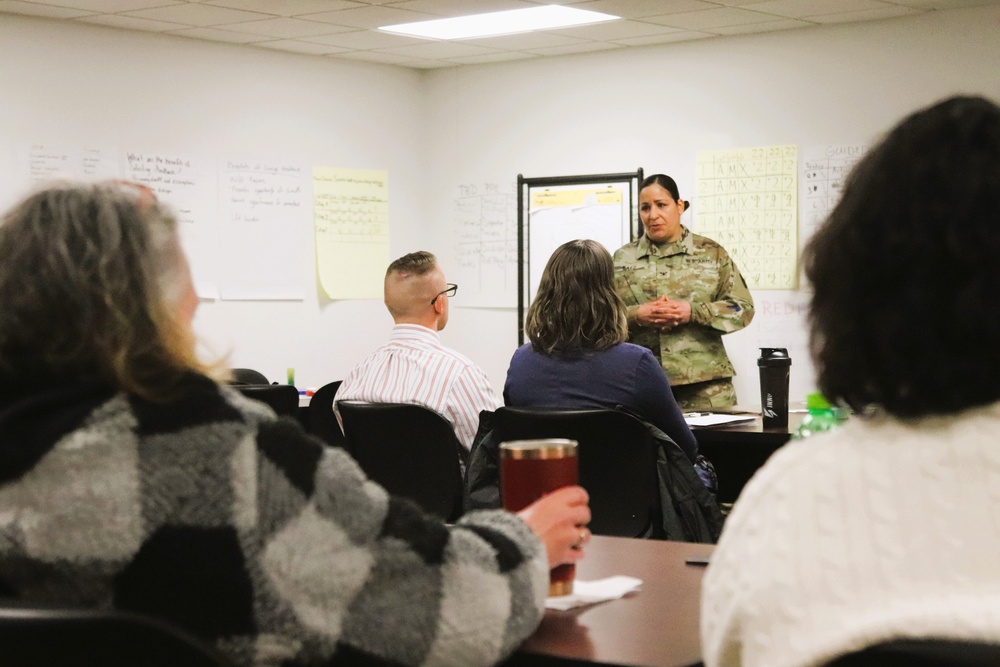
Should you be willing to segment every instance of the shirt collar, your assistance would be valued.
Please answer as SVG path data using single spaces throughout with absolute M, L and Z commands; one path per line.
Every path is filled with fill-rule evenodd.
M 638 257 L 651 256 L 670 256 L 678 254 L 691 254 L 693 251 L 693 240 L 691 232 L 683 225 L 681 225 L 682 233 L 681 237 L 676 241 L 662 245 L 658 245 L 652 242 L 644 233 L 638 242 L 637 247 L 639 253 Z
M 440 336 L 438 332 L 422 325 L 409 323 L 395 324 L 390 335 L 390 340 L 407 339 L 411 339 L 418 338 L 440 343 Z

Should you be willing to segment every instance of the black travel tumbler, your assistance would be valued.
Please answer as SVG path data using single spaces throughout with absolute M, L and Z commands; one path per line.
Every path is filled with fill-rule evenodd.
M 761 348 L 761 353 L 758 362 L 760 377 L 761 406 L 762 422 L 764 427 L 787 427 L 788 421 L 789 382 L 791 361 L 786 348 Z

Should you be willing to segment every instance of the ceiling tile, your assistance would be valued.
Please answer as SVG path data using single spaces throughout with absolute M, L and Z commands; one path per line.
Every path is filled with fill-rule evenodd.
M 560 55 L 566 55 L 611 50 L 624 48 L 621 44 L 617 44 L 609 42 L 600 42 L 590 41 L 577 44 L 552 47 L 541 48 L 536 51 L 539 55 L 549 56 Z
M 253 46 L 277 50 L 314 55 L 324 55 L 336 53 L 344 51 L 343 49 L 327 45 L 303 42 L 295 40 L 274 40 L 254 43 Z
M 139 31 L 166 32 L 182 37 L 267 48 L 344 59 L 424 69 L 507 61 L 537 56 L 553 56 L 733 35 L 793 29 L 823 23 L 876 20 L 933 10 L 985 5 L 1000 6 L 999 0 L 189 0 L 0 0 L 0 14 L 26 14 Z M 472 11 L 498 11 L 545 4 L 556 4 L 612 13 L 625 19 L 585 26 L 460 41 L 425 40 L 377 32 L 381 25 L 467 14 Z
M 166 32 L 189 27 L 183 24 L 145 19 L 123 15 L 111 14 L 100 14 L 78 19 L 78 21 L 124 29 L 153 32 Z
M 393 8 L 429 14 L 439 17 L 451 17 L 475 14 L 537 7 L 538 3 L 519 0 L 475 0 L 474 6 L 469 0 L 410 0 L 391 4 Z
M 759 23 L 730 26 L 722 26 L 711 29 L 711 32 L 721 35 L 732 35 L 758 33 L 810 27 L 815 24 L 805 21 L 790 19 L 781 19 L 776 21 L 769 21 L 765 23 Z
M 0 12 L 52 18 L 67 19 L 75 18 L 89 15 L 91 12 L 64 7 L 60 7 L 13 0 L 0 0 Z
M 271 38 L 258 35 L 236 32 L 213 28 L 184 28 L 186 29 L 172 31 L 171 34 L 192 38 L 230 43 L 239 43 L 243 44 L 263 41 L 267 41 Z
M 594 0 L 589 2 L 574 2 L 571 6 L 581 9 L 606 13 L 629 19 L 680 12 L 710 9 L 719 6 L 715 3 L 701 0 Z
M 227 30 L 281 38 L 294 38 L 327 34 L 337 32 L 337 28 L 329 24 L 286 17 L 266 19 L 227 24 L 221 24 L 215 27 Z
M 895 6 L 879 9 L 875 9 L 852 12 L 842 12 L 833 14 L 805 17 L 810 21 L 827 24 L 885 19 L 908 15 L 919 14 L 919 10 L 906 7 Z
M 535 54 L 524 53 L 513 51 L 506 51 L 490 54 L 475 56 L 469 56 L 457 58 L 449 58 L 448 61 L 453 64 L 464 64 L 469 65 L 511 61 L 514 60 L 522 60 L 540 57 Z
M 471 42 L 437 41 L 424 41 L 424 43 L 379 50 L 383 52 L 425 59 L 432 59 L 455 58 L 496 52 L 496 49 L 487 49 L 471 45 Z
M 419 67 L 419 65 L 434 62 L 407 56 L 403 56 L 375 51 L 355 51 L 353 52 L 347 52 L 333 56 L 339 60 L 342 59 L 353 60 L 410 67 Z
M 272 17 L 267 15 L 253 12 L 248 12 L 201 4 L 190 3 L 134 12 L 130 12 L 129 15 L 147 19 L 172 22 L 201 27 L 222 25 L 245 21 L 267 19 Z
M 360 8 L 300 15 L 301 18 L 361 28 L 372 29 L 387 25 L 435 19 L 440 17 L 431 14 L 401 10 L 389 7 L 373 6 L 368 6 Z
M 709 10 L 666 15 L 646 18 L 644 21 L 690 30 L 700 30 L 723 26 L 742 25 L 774 21 L 775 16 L 738 8 L 717 8 Z
M 890 6 L 888 2 L 880 2 L 876 0 L 838 0 L 834 3 L 830 0 L 771 0 L 769 1 L 755 4 L 751 9 L 755 11 L 763 12 L 787 18 L 798 18 L 830 14 L 842 12 L 870 10 Z
M 169 5 L 184 4 L 176 0 L 49 0 L 41 4 L 56 5 L 67 8 L 103 13 L 113 13 L 144 9 Z
M 676 32 L 617 40 L 617 42 L 625 46 L 645 46 L 695 40 L 696 39 L 710 38 L 715 36 L 714 34 L 707 32 L 681 30 Z
M 583 40 L 563 34 L 559 34 L 548 31 L 520 33 L 494 37 L 482 38 L 474 40 L 474 44 L 493 48 L 518 51 L 519 50 L 533 50 L 538 48 L 586 42 L 591 40 Z
M 939 10 L 963 7 L 979 6 L 1000 4 L 999 0 L 893 0 L 895 4 L 901 5 L 917 9 L 930 10 Z
M 239 10 L 256 12 L 280 16 L 297 16 L 302 14 L 361 7 L 362 3 L 349 0 L 204 0 L 202 4 L 206 4 Z
M 383 49 L 422 43 L 426 42 L 426 40 L 414 37 L 410 37 L 377 31 L 351 31 L 310 37 L 303 37 L 302 41 L 310 41 L 337 46 L 342 48 L 366 50 Z M 333 28 L 337 28 L 332 24 L 326 24 Z
M 568 28 L 546 31 L 558 34 L 563 34 L 568 36 L 599 41 L 612 41 L 625 38 L 642 36 L 659 33 L 663 29 L 659 26 L 637 21 L 620 20 L 600 24 L 579 26 Z

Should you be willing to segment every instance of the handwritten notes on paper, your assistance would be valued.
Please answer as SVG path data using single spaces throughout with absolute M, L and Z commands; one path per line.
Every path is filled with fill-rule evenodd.
M 863 144 L 841 144 L 837 145 L 813 146 L 804 148 L 802 152 L 802 193 L 803 213 L 800 225 L 800 233 L 803 241 L 807 240 L 827 217 L 841 196 L 846 176 L 857 161 L 861 159 L 868 150 L 868 146 Z
M 220 295 L 224 299 L 304 299 L 305 239 L 308 182 L 303 168 L 299 165 L 261 160 L 226 160 L 220 167 L 220 201 L 221 225 L 225 246 L 219 279 Z
M 217 267 L 220 252 L 214 187 L 206 188 L 206 183 L 214 185 L 214 174 L 211 162 L 203 159 L 170 154 L 130 151 L 124 155 L 125 178 L 148 186 L 155 192 L 158 198 L 170 206 L 178 219 L 182 245 L 189 260 L 196 292 L 201 298 L 216 298 L 218 294 Z
M 517 303 L 517 206 L 516 185 L 512 182 L 507 184 L 487 183 L 468 183 L 457 186 L 454 206 L 457 266 L 447 272 L 447 277 L 461 285 L 462 292 L 461 305 L 477 307 L 515 307 Z
M 120 171 L 117 150 L 93 146 L 65 145 L 37 142 L 21 142 L 11 147 L 9 154 L 0 155 L 0 175 L 3 179 L 2 188 L 10 191 L 0 191 L 0 203 L 5 208 L 14 203 L 16 199 L 47 182 L 66 180 L 75 181 L 95 181 L 120 177 Z
M 21 145 L 19 161 L 26 169 L 24 174 L 33 186 L 48 181 L 65 179 L 72 180 L 98 180 L 115 178 L 120 174 L 115 151 L 96 147 L 60 146 L 50 144 L 33 143 Z
M 325 167 L 313 167 L 314 225 L 319 281 L 326 294 L 332 299 L 382 298 L 384 273 L 389 262 L 388 175 L 385 170 L 362 170 Z
M 697 155 L 697 232 L 718 241 L 729 252 L 752 289 L 795 289 L 797 282 L 797 147 L 785 145 L 702 152 Z

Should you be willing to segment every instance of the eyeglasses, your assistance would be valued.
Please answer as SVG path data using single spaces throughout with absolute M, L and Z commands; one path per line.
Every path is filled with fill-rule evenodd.
M 458 285 L 456 284 L 447 283 L 447 288 L 436 295 L 429 303 L 433 306 L 441 295 L 446 295 L 450 297 L 454 296 L 457 293 Z

